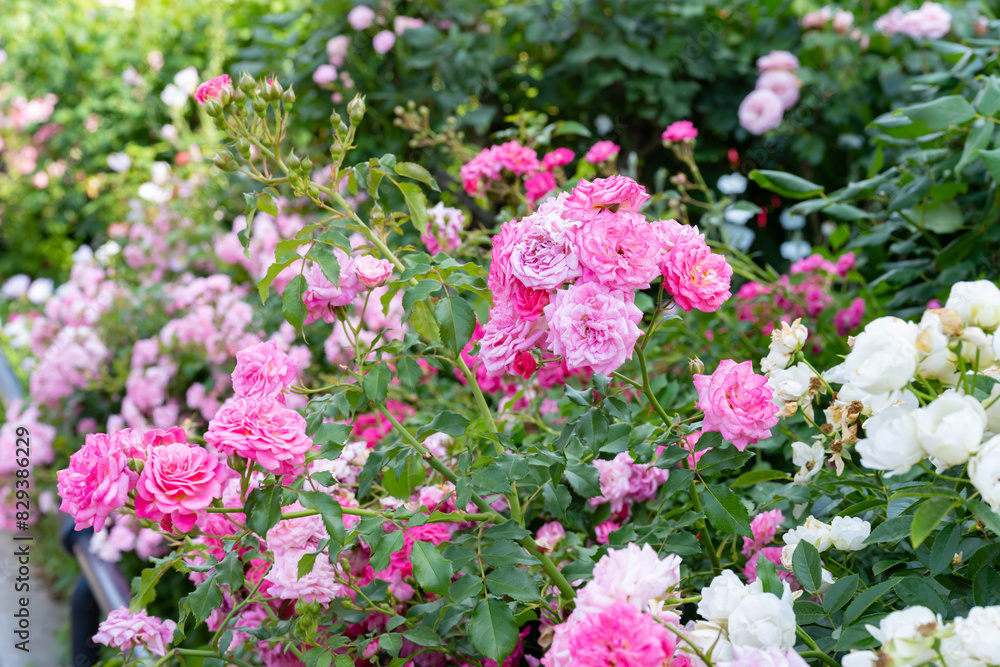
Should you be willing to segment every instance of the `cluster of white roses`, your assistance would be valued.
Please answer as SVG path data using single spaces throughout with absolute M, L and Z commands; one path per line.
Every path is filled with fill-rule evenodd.
M 803 524 L 783 535 L 784 546 L 781 552 L 781 562 L 783 567 L 790 572 L 793 570 L 792 563 L 795 549 L 800 542 L 809 542 L 820 554 L 832 548 L 844 551 L 860 551 L 871 532 L 870 522 L 854 517 L 835 517 L 830 524 L 818 520 L 810 515 Z M 817 592 L 824 593 L 834 582 L 831 573 L 823 567 L 822 572 L 822 585 Z
M 808 329 L 801 324 L 801 319 L 795 319 L 791 325 L 783 321 L 772 330 L 768 354 L 761 362 L 762 373 L 768 378 L 768 386 L 772 388 L 774 404 L 780 409 L 778 417 L 786 417 L 796 413 L 799 403 L 812 417 L 811 401 L 802 403 L 802 399 L 815 395 L 820 386 L 817 376 L 807 364 L 801 361 L 796 364 L 789 366 L 795 354 L 801 350 L 809 335 Z
M 763 591 L 763 582 L 759 579 L 750 584 L 744 584 L 732 570 L 725 570 L 701 591 L 702 598 L 697 609 L 703 620 L 691 622 L 685 629 L 688 639 L 697 646 L 712 663 L 718 664 L 734 660 L 734 651 L 741 648 L 774 649 L 786 654 L 786 660 L 795 653 L 791 651 L 796 639 L 796 619 L 792 603 L 802 592 L 793 592 L 787 582 L 783 582 L 782 597 Z M 691 659 L 692 664 L 698 665 L 702 662 L 690 652 L 686 643 L 678 643 L 677 650 Z
M 838 445 L 832 449 L 840 474 L 843 464 L 840 458 L 844 445 L 855 443 L 863 466 L 892 475 L 903 474 L 927 457 L 940 470 L 968 463 L 968 477 L 995 511 L 1000 511 L 1000 383 L 1000 334 L 1000 289 L 991 281 L 956 282 L 944 307 L 925 310 L 919 324 L 888 316 L 873 320 L 857 337 L 850 339 L 851 350 L 841 364 L 823 373 L 824 381 L 842 385 L 825 414 L 832 431 L 826 434 Z M 796 463 L 803 466 L 798 481 L 806 481 L 816 469 L 821 447 L 799 444 Z M 859 439 L 856 432 L 863 416 L 864 437 Z M 774 346 L 766 361 L 781 358 Z M 989 395 L 984 387 L 992 385 Z
M 1000 665 L 1000 606 L 973 607 L 964 618 L 956 618 L 953 622 L 943 623 L 941 616 L 922 606 L 916 606 L 891 613 L 880 621 L 879 627 L 865 626 L 870 634 L 883 644 L 878 651 L 862 651 L 849 654 L 842 659 L 842 667 L 871 667 L 888 664 L 898 667 L 905 667 L 929 664 L 941 664 L 950 667 L 982 667 Z

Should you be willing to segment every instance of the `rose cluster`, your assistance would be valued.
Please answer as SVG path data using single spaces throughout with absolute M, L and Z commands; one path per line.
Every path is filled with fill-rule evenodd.
M 514 374 L 524 356 L 533 356 L 536 350 L 562 356 L 569 370 L 586 370 L 609 375 L 631 357 L 643 314 L 634 303 L 636 290 L 649 288 L 652 282 L 662 278 L 663 287 L 681 309 L 713 312 L 728 298 L 732 269 L 722 256 L 711 252 L 698 230 L 671 220 L 650 222 L 638 211 L 649 197 L 641 185 L 623 175 L 593 181 L 581 180 L 571 193 L 547 199 L 534 214 L 504 224 L 492 242 L 494 247 L 488 282 L 495 300 L 480 345 L 480 355 L 489 375 Z
M 901 34 L 906 35 L 914 39 L 939 39 L 947 35 L 951 28 L 951 15 L 940 3 L 926 1 L 917 10 L 905 11 L 900 7 L 894 7 L 886 14 L 877 19 L 874 24 L 875 29 L 885 35 L 890 36 Z
M 752 134 L 759 135 L 777 127 L 782 122 L 784 113 L 796 105 L 799 99 L 801 82 L 796 75 L 799 65 L 798 59 L 792 54 L 786 51 L 774 51 L 756 61 L 760 73 L 754 89 L 741 103 L 738 112 L 740 125 Z

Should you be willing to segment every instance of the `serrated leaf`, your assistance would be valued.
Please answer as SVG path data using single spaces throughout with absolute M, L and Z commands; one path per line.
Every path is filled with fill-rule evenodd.
M 864 544 L 870 544 L 894 542 L 898 541 L 909 535 L 911 531 L 912 516 L 907 515 L 892 518 L 875 527 L 869 536 L 864 540 Z
M 568 466 L 564 473 L 565 476 L 570 485 L 577 494 L 584 498 L 592 498 L 601 495 L 599 473 L 593 465 L 585 463 L 577 463 Z
M 706 516 L 714 528 L 719 531 L 741 535 L 752 539 L 753 535 L 749 523 L 749 515 L 746 508 L 735 494 L 727 488 L 722 486 L 704 484 L 700 495 Z
M 929 500 L 921 505 L 914 514 L 911 526 L 911 542 L 914 548 L 918 547 L 933 531 L 954 507 L 960 504 L 960 500 L 945 498 L 935 498 Z
M 848 607 L 844 614 L 843 623 L 845 627 L 850 624 L 855 620 L 879 598 L 895 587 L 900 579 L 891 579 L 891 580 L 877 584 L 863 591 Z
M 447 597 L 453 602 L 457 603 L 475 595 L 481 594 L 483 585 L 482 581 L 478 576 L 466 575 L 458 578 L 450 587 Z
M 433 294 L 441 288 L 441 284 L 438 280 L 432 279 L 425 279 L 412 286 L 407 286 L 403 292 L 402 303 L 404 310 L 404 320 L 408 317 L 413 305 L 427 300 Z
M 345 526 L 343 519 L 342 509 L 340 503 L 330 495 L 322 491 L 302 491 L 299 495 L 299 500 L 304 507 L 318 511 L 329 536 L 339 544 L 344 544 L 346 539 Z
M 519 568 L 500 568 L 488 573 L 485 580 L 488 590 L 494 595 L 500 597 L 507 596 L 521 602 L 532 602 L 540 598 L 537 582 L 527 571 Z
M 223 595 L 216 582 L 215 574 L 208 577 L 205 581 L 195 587 L 195 590 L 190 594 L 186 598 L 192 613 L 199 623 L 203 623 L 214 611 L 220 607 L 223 601 Z
M 419 186 L 411 183 L 397 183 L 398 187 L 403 195 L 411 215 L 411 220 L 420 234 L 427 234 L 428 217 L 426 207 L 426 198 Z
M 492 599 L 483 599 L 478 602 L 468 624 L 470 640 L 477 651 L 500 664 L 514 651 L 517 645 L 517 628 L 513 615 L 507 605 L 500 600 Z
M 297 574 L 298 579 L 307 576 L 314 568 L 316 559 L 319 554 L 310 552 L 302 554 L 298 563 Z
M 475 329 L 476 319 L 474 311 L 464 299 L 447 289 L 435 305 L 435 316 L 440 328 L 441 339 L 455 354 L 459 354 L 468 343 Z
M 422 370 L 417 362 L 412 357 L 406 356 L 398 360 L 396 365 L 397 375 L 405 388 L 413 390 L 417 387 L 422 377 Z
M 859 584 L 859 576 L 855 574 L 837 580 L 834 583 L 823 596 L 823 608 L 828 613 L 832 613 L 838 610 L 848 603 L 855 593 Z
M 296 275 L 285 288 L 282 297 L 282 312 L 286 320 L 294 327 L 300 331 L 305 321 L 306 313 L 306 308 L 302 296 L 307 287 L 304 277 L 301 275 Z
M 400 162 L 395 164 L 394 169 L 397 174 L 419 181 L 429 186 L 435 191 L 440 192 L 440 188 L 433 177 L 428 170 L 419 164 L 410 162 Z
M 961 533 L 958 524 L 948 524 L 935 536 L 930 555 L 929 568 L 931 576 L 937 576 L 947 571 L 951 565 L 953 558 L 958 550 L 961 537 Z
M 822 568 L 820 556 L 816 548 L 810 543 L 803 540 L 796 545 L 793 554 L 793 572 L 806 591 L 814 592 L 822 586 Z
M 258 293 L 261 300 L 262 304 L 266 303 L 270 290 L 270 286 L 279 273 L 292 263 L 295 259 L 290 259 L 287 261 L 270 265 L 266 273 L 265 277 L 258 282 Z
M 269 484 L 261 487 L 251 490 L 247 498 L 246 507 L 247 525 L 259 536 L 266 537 L 267 531 L 279 521 L 281 513 L 282 488 L 276 484 Z
M 362 379 L 362 386 L 365 393 L 369 400 L 376 404 L 383 404 L 387 396 L 388 386 L 392 378 L 392 374 L 388 364 L 382 362 L 378 362 L 369 368 Z
M 234 550 L 226 554 L 225 558 L 216 565 L 215 570 L 219 583 L 230 587 L 230 590 L 234 591 L 244 584 L 245 579 L 242 562 L 240 561 L 238 552 Z
M 411 560 L 415 577 L 422 588 L 427 591 L 444 594 L 451 585 L 453 570 L 451 562 L 444 558 L 435 546 L 428 542 L 418 540 L 413 542 L 413 546 L 411 554 Z
M 316 243 L 310 253 L 314 258 L 319 266 L 324 276 L 328 280 L 334 285 L 339 285 L 340 281 L 340 272 L 341 268 L 333 247 L 325 243 Z

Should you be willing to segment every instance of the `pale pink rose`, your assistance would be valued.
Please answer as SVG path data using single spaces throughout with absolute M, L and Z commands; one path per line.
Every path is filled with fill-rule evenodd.
M 609 544 L 609 534 L 621 528 L 620 524 L 609 520 L 607 520 L 595 527 L 595 541 L 599 544 Z
M 306 426 L 305 421 L 301 415 L 273 400 L 267 399 L 233 398 L 227 401 L 212 420 L 205 436 L 205 441 L 226 455 L 235 454 L 254 461 L 270 472 L 277 475 L 299 474 L 305 464 L 305 455 L 312 447 L 312 440 L 305 434 Z
M 622 147 L 610 141 L 600 141 L 594 144 L 585 155 L 584 160 L 592 164 L 599 164 L 613 160 L 617 157 Z
M 679 307 L 686 311 L 695 309 L 705 312 L 715 312 L 731 295 L 729 288 L 733 271 L 722 255 L 712 253 L 704 241 L 697 239 L 692 241 L 675 245 L 663 258 L 660 265 L 665 290 L 672 296 Z
M 445 207 L 441 201 L 427 210 L 429 220 L 428 233 L 421 235 L 421 239 L 427 247 L 432 256 L 442 252 L 450 253 L 462 244 L 461 234 L 465 227 L 466 220 L 464 215 L 460 209 Z
M 781 101 L 783 110 L 787 110 L 793 107 L 799 100 L 801 83 L 794 73 L 786 70 L 775 69 L 762 72 L 755 86 L 757 90 L 768 90 L 774 93 Z
M 850 11 L 842 10 L 837 10 L 833 16 L 832 25 L 835 32 L 842 35 L 848 34 L 853 24 L 854 16 Z
M 336 598 L 346 596 L 350 590 L 335 581 L 343 576 L 338 565 L 331 562 L 327 552 L 320 553 L 316 558 L 311 572 L 302 577 L 298 577 L 298 563 L 308 551 L 304 549 L 286 549 L 277 551 L 274 555 L 274 564 L 264 579 L 270 584 L 269 594 L 280 599 L 295 600 L 301 599 L 306 602 L 317 602 L 325 607 Z
M 791 648 L 783 651 L 778 646 L 770 646 L 765 649 L 749 646 L 738 645 L 733 647 L 734 656 L 732 660 L 716 662 L 717 667 L 807 667 L 808 663 Z
M 380 54 L 385 54 L 393 48 L 396 40 L 396 36 L 392 31 L 384 30 L 376 34 L 373 38 L 373 49 Z
M 612 515 L 618 515 L 626 505 L 630 503 L 633 458 L 626 452 L 622 452 L 612 460 L 596 460 L 592 463 L 599 473 L 601 496 L 590 499 L 589 504 L 594 507 L 604 503 L 609 503 Z
M 571 162 L 574 158 L 574 152 L 565 148 L 558 148 L 544 155 L 542 162 L 543 169 L 551 170 L 558 166 L 562 166 Z
M 480 342 L 479 356 L 486 370 L 488 376 L 496 377 L 516 373 L 515 362 L 518 353 L 533 349 L 544 335 L 545 331 L 535 326 L 533 322 L 527 321 L 512 310 L 494 307 L 490 313 L 490 319 L 484 328 L 484 334 Z
M 321 318 L 328 323 L 336 322 L 336 316 L 332 309 L 336 307 L 350 305 L 359 294 L 360 286 L 354 264 L 355 260 L 347 255 L 342 249 L 334 248 L 334 254 L 338 261 L 340 267 L 339 282 L 335 285 L 329 281 L 317 263 L 310 264 L 303 272 L 307 287 L 303 295 L 303 300 L 308 312 L 306 324 Z
M 74 517 L 77 531 L 93 526 L 95 530 L 101 530 L 111 513 L 125 504 L 130 490 L 135 486 L 138 475 L 128 467 L 128 459 L 121 440 L 100 433 L 86 435 L 84 446 L 71 456 L 68 468 L 57 472 L 58 493 L 62 501 L 60 509 Z
M 334 66 L 327 64 L 322 64 L 314 72 L 312 77 L 315 83 L 321 85 L 331 83 L 337 80 L 337 70 Z
M 423 26 L 424 22 L 422 19 L 398 15 L 393 19 L 393 27 L 396 34 L 401 35 L 408 30 L 418 28 Z
M 224 88 L 232 89 L 232 81 L 228 75 L 223 74 L 204 82 L 197 87 L 194 97 L 199 104 L 204 105 L 208 98 L 219 98 Z
M 326 51 L 331 65 L 337 67 L 341 67 L 345 61 L 350 47 L 350 38 L 345 35 L 337 35 L 328 40 L 326 47 Z
M 534 175 L 525 181 L 525 185 L 526 197 L 531 201 L 537 201 L 541 199 L 556 187 L 556 183 L 554 175 L 550 172 L 539 172 Z
M 269 550 L 276 552 L 291 549 L 305 549 L 314 551 L 321 541 L 327 538 L 322 518 L 319 514 L 310 516 L 281 520 L 267 532 L 266 541 Z M 307 509 L 297 502 L 282 508 L 283 514 Z
M 382 259 L 378 259 L 371 255 L 365 255 L 356 259 L 354 263 L 356 272 L 359 280 L 363 285 L 369 288 L 375 288 L 384 284 L 391 278 L 393 270 L 393 266 L 389 261 Z
M 924 2 L 919 9 L 908 13 L 905 17 L 900 31 L 914 38 L 920 38 L 939 39 L 947 35 L 951 27 L 951 15 L 942 5 L 936 2 Z
M 661 137 L 664 142 L 681 142 L 693 140 L 698 136 L 698 131 L 690 120 L 676 121 L 666 128 L 662 134 Z
M 644 187 L 632 179 L 625 176 L 616 175 L 609 178 L 603 178 L 592 181 L 581 179 L 571 193 L 565 200 L 564 218 L 576 222 L 588 222 L 606 209 L 613 208 L 620 213 L 631 213 L 638 212 L 649 197 Z
M 274 340 L 269 340 L 241 350 L 236 354 L 237 362 L 232 375 L 233 390 L 237 396 L 247 398 L 273 398 L 278 396 L 288 388 L 295 379 L 298 366 L 296 362 L 278 347 Z
M 777 69 L 788 70 L 793 72 L 799 68 L 800 64 L 796 56 L 787 51 L 777 50 L 771 52 L 765 56 L 758 58 L 757 63 L 758 70 L 762 72 Z
M 694 375 L 694 384 L 699 396 L 697 407 L 706 414 L 701 430 L 719 432 L 742 452 L 748 444 L 755 444 L 758 440 L 770 437 L 770 429 L 778 422 L 777 409 L 772 402 L 773 390 L 767 383 L 767 378 L 754 373 L 750 360 L 739 364 L 731 360 L 723 360 L 711 376 L 698 374 Z
M 557 627 L 552 644 L 540 663 L 545 667 L 606 667 L 610 665 L 618 665 L 630 667 L 658 667 L 669 664 L 675 650 L 676 636 L 655 620 L 653 616 L 639 611 L 630 605 L 620 602 L 614 602 L 606 608 L 586 616 L 576 618 Z
M 556 289 L 582 275 L 576 240 L 570 224 L 562 218 L 564 195 L 557 199 L 546 201 L 537 212 L 522 219 L 518 224 L 520 233 L 509 251 L 509 273 L 528 287 L 543 290 Z
M 598 283 L 576 284 L 556 292 L 555 299 L 544 309 L 549 328 L 547 342 L 551 352 L 565 357 L 568 370 L 591 370 L 608 376 L 632 356 L 634 346 L 642 332 L 637 325 L 642 320 L 642 312 L 621 293 Z
M 199 514 L 221 495 L 222 483 L 227 474 L 227 469 L 220 462 L 216 455 L 201 447 L 178 443 L 150 448 L 143 469 L 138 481 L 135 502 L 136 516 L 160 521 L 165 528 L 185 532 L 191 531 Z
M 166 647 L 173 639 L 176 623 L 171 620 L 163 620 L 154 616 L 149 616 L 144 609 L 132 614 L 126 606 L 110 611 L 106 620 L 100 623 L 97 634 L 92 638 L 95 642 L 119 649 L 126 653 L 139 646 L 143 646 L 151 653 L 158 656 L 166 656 Z
M 803 29 L 823 29 L 832 17 L 832 10 L 828 7 L 824 7 L 818 10 L 806 13 L 802 18 L 800 23 Z
M 357 5 L 348 13 L 347 20 L 353 29 L 361 32 L 370 26 L 376 15 L 373 9 L 363 5 Z
M 656 229 L 641 214 L 604 211 L 585 223 L 578 229 L 576 237 L 581 265 L 593 272 L 596 280 L 612 289 L 634 290 L 648 288 L 659 273 L 658 261 L 662 254 L 662 246 Z
M 543 525 L 536 533 L 535 540 L 540 550 L 546 553 L 550 553 L 554 552 L 560 542 L 565 538 L 566 534 L 565 530 L 561 523 L 557 521 L 553 521 Z
M 907 13 L 901 8 L 896 6 L 889 11 L 874 22 L 874 28 L 878 31 L 887 36 L 891 36 L 900 32 Z
M 745 129 L 753 134 L 760 135 L 779 126 L 783 119 L 784 106 L 782 100 L 773 91 L 757 89 L 753 91 L 741 102 L 738 113 L 740 125 Z
M 688 225 L 681 224 L 674 220 L 671 219 L 667 220 L 661 220 L 651 223 L 655 229 L 661 244 L 663 253 L 666 254 L 677 245 L 693 242 L 697 242 L 704 243 L 704 235 L 698 228 Z

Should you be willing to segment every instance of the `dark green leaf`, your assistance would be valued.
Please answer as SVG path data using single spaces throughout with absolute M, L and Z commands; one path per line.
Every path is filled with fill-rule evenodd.
M 741 475 L 731 484 L 731 488 L 738 488 L 750 486 L 754 486 L 759 483 L 776 480 L 788 482 L 793 481 L 786 473 L 775 470 L 758 470 L 748 472 Z
M 285 288 L 282 297 L 282 312 L 286 320 L 300 331 L 306 318 L 306 308 L 303 301 L 302 296 L 307 287 L 304 277 L 301 275 L 296 275 Z
M 444 594 L 450 586 L 453 570 L 451 562 L 444 558 L 435 546 L 428 542 L 418 540 L 413 542 L 413 546 L 411 554 L 411 560 L 415 577 L 422 588 L 427 591 Z
M 469 341 L 475 328 L 476 320 L 475 313 L 465 300 L 453 292 L 447 290 L 438 301 L 435 307 L 435 316 L 440 328 L 441 340 L 456 354 L 460 353 Z
M 382 362 L 378 362 L 371 366 L 363 377 L 362 384 L 366 396 L 374 403 L 381 404 L 385 402 L 387 395 L 388 386 L 392 378 L 392 374 L 388 364 Z
M 485 580 L 490 593 L 499 597 L 506 596 L 522 602 L 532 602 L 540 598 L 537 582 L 527 571 L 519 568 L 501 568 L 488 573 Z
M 844 614 L 843 623 L 845 627 L 850 624 L 855 620 L 879 598 L 895 587 L 900 579 L 894 579 L 877 584 L 865 590 L 850 604 Z
M 792 560 L 793 570 L 796 577 L 806 590 L 812 592 L 818 591 L 822 584 L 822 565 L 818 551 L 811 543 L 801 540 L 795 547 Z
M 947 498 L 933 498 L 922 504 L 914 514 L 911 526 L 911 542 L 914 548 L 920 545 L 933 531 L 954 507 L 959 504 L 959 500 Z
M 463 416 L 447 410 L 436 415 L 429 425 L 422 427 L 418 430 L 418 437 L 424 437 L 427 433 L 437 432 L 444 433 L 451 436 L 456 437 L 464 435 L 468 427 L 470 420 Z
M 304 491 L 299 494 L 300 503 L 305 507 L 319 511 L 328 535 L 337 543 L 344 544 L 346 537 L 341 505 L 330 495 L 322 491 Z
M 469 635 L 472 643 L 478 652 L 500 664 L 513 652 L 517 644 L 517 628 L 513 616 L 508 607 L 504 602 L 494 599 L 483 599 L 478 602 L 468 624 Z
M 725 486 L 704 484 L 700 495 L 704 509 L 709 521 L 716 530 L 727 533 L 732 533 L 752 538 L 752 532 L 750 528 L 748 511 L 736 495 Z
M 901 108 L 898 112 L 932 130 L 941 130 L 953 125 L 961 124 L 975 117 L 976 113 L 970 103 L 959 95 L 953 95 L 938 98 L 932 101 Z
M 783 196 L 798 199 L 804 199 L 813 197 L 823 192 L 823 186 L 811 182 L 798 176 L 784 172 L 768 170 L 752 170 L 748 177 L 763 187 Z
M 848 603 L 854 595 L 859 585 L 859 576 L 855 574 L 837 580 L 834 583 L 823 596 L 823 604 L 824 610 L 828 613 L 832 613 L 838 610 Z
M 247 525 L 259 536 L 265 537 L 269 529 L 278 523 L 281 513 L 282 487 L 278 484 L 269 484 L 250 491 L 246 504 Z

